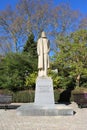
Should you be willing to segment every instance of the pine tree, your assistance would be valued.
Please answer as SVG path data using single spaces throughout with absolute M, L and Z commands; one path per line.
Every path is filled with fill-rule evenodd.
M 34 39 L 34 35 L 32 32 L 28 37 L 28 38 L 25 44 L 23 49 L 23 53 L 26 53 L 29 57 L 29 62 L 30 60 L 32 64 L 32 68 L 34 68 L 36 71 L 37 69 L 37 45 Z M 33 71 L 34 70 L 32 70 L 32 71 Z
M 24 47 L 23 52 L 27 52 L 32 58 L 36 58 L 37 57 L 36 46 L 36 42 L 34 40 L 34 36 L 32 32 L 28 37 L 28 39 Z

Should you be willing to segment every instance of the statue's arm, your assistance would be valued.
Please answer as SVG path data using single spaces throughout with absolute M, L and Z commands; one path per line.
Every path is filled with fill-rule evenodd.
M 48 54 L 50 51 L 50 41 L 48 39 Z

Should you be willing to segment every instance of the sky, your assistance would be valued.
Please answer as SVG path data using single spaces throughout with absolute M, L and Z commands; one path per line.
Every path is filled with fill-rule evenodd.
M 69 2 L 72 8 L 76 10 L 80 10 L 80 12 L 84 13 L 82 14 L 87 14 L 87 0 L 54 0 L 54 1 L 56 5 L 61 2 Z M 11 5 L 14 9 L 14 5 L 19 1 L 17 0 L 0 0 L 0 10 L 4 10 L 8 4 L 9 5 Z
M 80 10 L 80 12 L 84 13 L 82 14 L 87 14 L 87 0 L 54 0 L 57 5 L 59 2 L 69 2 L 72 8 L 72 9 L 79 10 Z
M 13 8 L 14 6 L 17 2 L 19 0 L 0 0 L 0 10 L 3 10 L 7 7 L 5 6 L 11 5 Z

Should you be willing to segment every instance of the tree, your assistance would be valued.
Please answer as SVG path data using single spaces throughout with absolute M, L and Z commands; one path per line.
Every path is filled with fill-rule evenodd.
M 26 82 L 27 76 L 30 76 L 33 72 L 37 70 L 37 57 L 36 46 L 36 42 L 34 40 L 34 35 L 32 34 L 30 34 L 27 41 L 25 45 L 24 44 L 23 52 L 19 53 L 8 53 L 5 57 L 4 55 L 3 60 L 1 56 L 0 69 L 0 85 L 2 88 L 6 88 L 16 91 L 16 90 L 25 89 L 26 87 Z
M 51 36 L 52 38 L 56 37 L 56 34 L 60 33 L 58 32 L 64 33 L 68 32 L 72 29 L 71 28 L 75 27 L 79 17 L 78 12 L 71 9 L 71 7 L 67 4 L 60 4 L 57 6 L 54 5 L 54 1 L 53 0 L 49 1 L 45 0 L 42 1 L 38 0 L 19 0 L 14 10 L 10 7 L 10 6 L 3 11 L 0 11 L 0 49 L 6 53 L 10 51 L 16 51 L 16 52 L 20 51 L 20 48 L 24 49 L 23 48 L 23 46 L 29 34 L 33 33 L 36 38 L 37 39 L 43 30 L 47 32 L 48 36 Z M 54 47 L 54 44 L 51 44 L 52 48 Z
M 37 38 L 38 38 L 38 36 L 43 29 L 47 29 L 50 23 L 51 25 L 52 21 L 50 18 L 53 18 L 50 16 L 50 12 L 52 11 L 50 4 L 49 3 L 51 2 L 46 2 L 46 0 L 42 1 L 36 0 L 37 1 L 23 0 L 19 1 L 16 6 L 14 10 L 9 6 L 4 11 L 0 11 L 0 49 L 5 53 L 7 53 L 9 51 L 14 51 L 18 52 L 20 49 L 20 47 L 23 47 L 23 44 L 26 40 L 28 35 L 32 32 L 34 33 Z
M 75 67 L 76 79 L 77 85 L 80 86 L 80 82 L 81 78 L 82 75 L 86 75 L 87 77 L 87 64 L 86 66 L 87 58 L 87 30 L 80 30 L 76 32 L 71 34 L 72 40 L 73 38 L 73 42 L 75 45 L 73 47 L 73 58 L 72 56 L 73 62 L 73 67 Z
M 55 29 L 52 31 L 56 31 L 54 32 L 58 34 L 57 35 L 59 34 L 66 35 L 73 31 L 77 29 L 78 25 L 78 23 L 80 16 L 80 12 L 76 11 L 78 10 L 73 10 L 70 5 L 70 4 L 66 2 L 65 4 L 65 2 L 61 2 L 60 4 L 55 7 L 54 12 L 53 14 L 56 14 L 54 15 L 53 16 L 53 22 L 55 23 L 54 26 L 55 24 Z
M 34 40 L 34 34 L 32 32 L 28 37 L 27 41 L 23 48 L 23 54 L 24 52 L 27 56 L 27 53 L 30 57 L 30 60 L 31 58 L 33 62 L 31 63 L 33 63 L 35 68 L 34 67 L 34 71 L 36 69 L 37 71 L 37 45 L 35 41 Z M 33 73 L 33 70 L 32 71 Z
M 25 52 L 29 53 L 32 58 L 35 57 L 37 57 L 37 45 L 35 41 L 34 40 L 34 34 L 31 33 L 28 37 L 28 39 L 25 45 L 24 44 L 23 52 Z
M 25 83 L 26 79 L 27 76 L 34 71 L 35 71 L 35 64 L 34 66 L 33 61 L 31 57 L 29 56 L 31 55 L 26 54 L 22 53 L 24 54 L 18 53 L 12 53 L 8 54 L 1 60 L 0 65 L 0 87 L 2 88 L 6 88 L 10 89 L 14 91 L 22 89 L 26 89 Z
M 82 18 L 80 22 L 79 27 L 81 29 L 86 29 L 87 31 L 87 16 L 86 16 Z
M 18 12 L 24 16 L 24 23 L 26 23 L 26 29 L 27 29 L 26 31 L 28 34 L 32 32 L 37 36 L 37 39 L 39 35 L 43 30 L 43 29 L 47 31 L 49 31 L 49 24 L 50 26 L 54 24 L 52 22 L 53 16 L 52 18 L 53 14 L 52 16 L 53 13 L 49 13 L 52 12 L 54 8 L 53 5 L 54 5 L 53 0 L 49 1 L 51 2 L 44 0 L 42 1 L 38 0 L 34 0 L 36 1 L 32 0 L 33 1 L 28 0 L 19 0 L 19 2 L 17 6 L 17 9 L 20 11 Z
M 22 41 L 18 39 L 21 39 L 24 33 L 24 27 L 23 18 L 21 14 L 20 16 L 16 9 L 15 12 L 9 5 L 4 11 L 0 11 L 0 39 L 1 41 L 0 46 L 3 48 L 1 49 L 6 48 L 4 53 L 8 50 L 9 47 L 10 51 L 15 51 L 17 52 L 19 48 L 20 44 L 20 41 Z
M 64 77 L 66 79 L 67 77 L 67 81 L 75 81 L 77 86 L 80 86 L 80 83 L 83 84 L 81 79 L 84 79 L 82 78 L 83 76 L 87 77 L 87 64 L 86 66 L 87 60 L 87 30 L 79 30 L 77 31 L 72 33 L 68 36 L 64 37 L 65 36 L 61 37 L 63 36 L 58 37 L 58 46 L 59 48 L 54 57 L 54 66 L 58 68 L 59 72 L 58 70 L 60 76 Z

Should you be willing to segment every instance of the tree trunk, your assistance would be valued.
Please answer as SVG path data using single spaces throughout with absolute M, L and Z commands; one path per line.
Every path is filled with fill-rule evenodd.
M 79 73 L 76 79 L 76 86 L 80 87 L 80 81 L 81 75 Z

